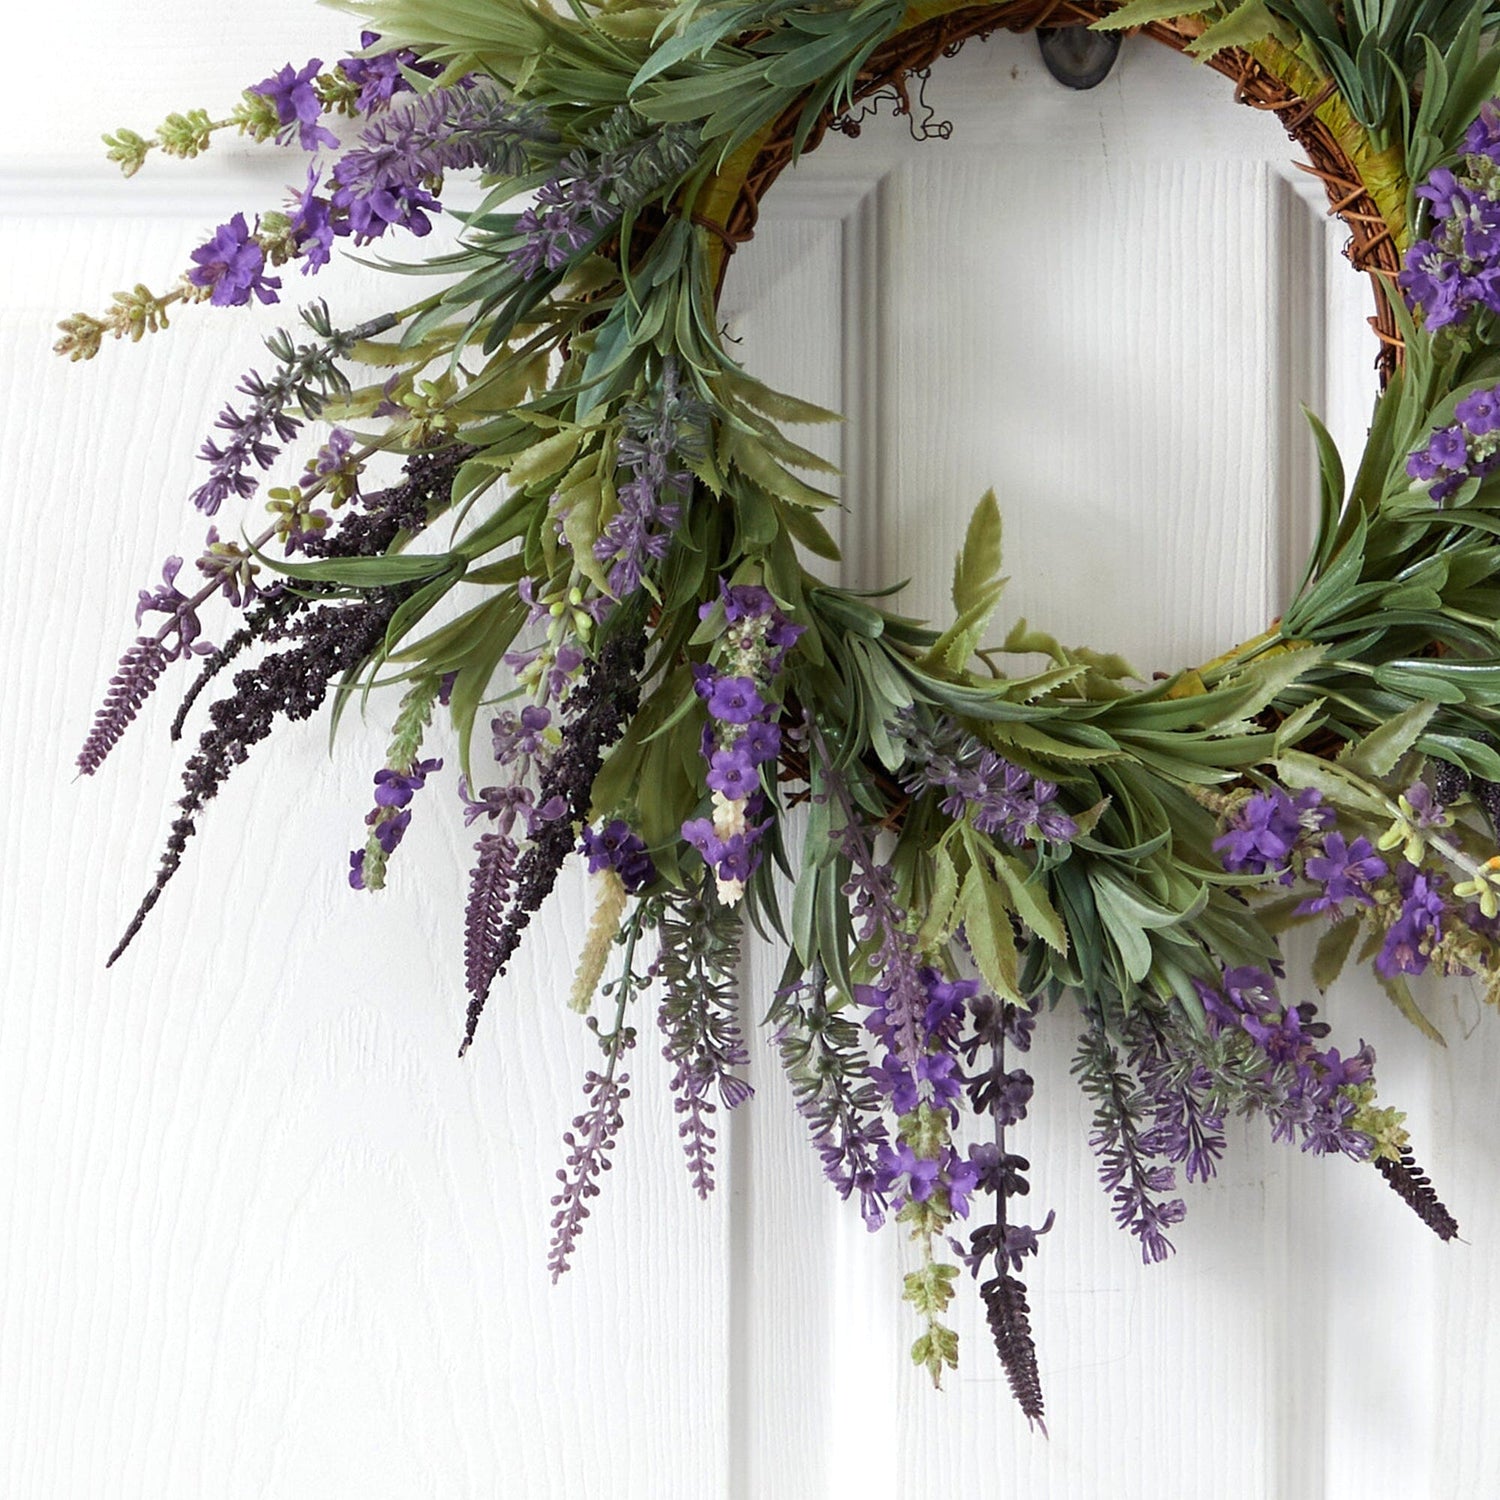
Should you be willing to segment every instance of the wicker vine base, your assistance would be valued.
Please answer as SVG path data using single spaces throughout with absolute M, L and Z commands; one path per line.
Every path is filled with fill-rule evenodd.
M 1345 149 L 1337 129 L 1335 85 L 1308 72 L 1290 53 L 1275 47 L 1270 64 L 1238 49 L 1227 49 L 1208 60 L 1208 66 L 1234 81 L 1236 101 L 1274 114 L 1310 159 L 1299 165 L 1324 181 L 1331 212 L 1341 218 L 1351 233 L 1346 255 L 1354 267 L 1375 279 L 1375 313 L 1369 321 L 1380 343 L 1378 362 L 1383 382 L 1401 358 L 1401 339 L 1380 281 L 1400 270 L 1400 252 L 1396 236 L 1404 206 L 1390 203 L 1383 212 L 1365 173 Z M 876 50 L 858 76 L 852 102 L 856 105 L 883 90 L 894 92 L 904 113 L 910 110 L 907 78 L 956 53 L 966 41 L 1002 30 L 1017 32 L 1090 23 L 1117 8 L 1100 0 L 1011 0 L 1007 3 L 967 6 L 916 22 Z M 729 166 L 720 180 L 738 188 L 722 221 L 699 219 L 724 243 L 719 265 L 719 285 L 734 248 L 753 237 L 762 200 L 781 172 L 792 163 L 794 136 L 801 104 L 788 111 L 759 145 L 739 175 Z M 1142 27 L 1144 33 L 1178 51 L 1185 51 L 1203 31 L 1200 23 L 1184 20 Z M 810 133 L 807 149 L 815 147 L 840 118 L 830 108 Z M 1294 83 L 1273 70 L 1273 65 L 1298 81 Z

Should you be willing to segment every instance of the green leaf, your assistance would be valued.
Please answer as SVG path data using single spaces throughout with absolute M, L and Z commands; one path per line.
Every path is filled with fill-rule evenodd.
M 1278 22 L 1262 0 L 1244 0 L 1234 10 L 1207 28 L 1197 40 L 1185 49 L 1198 60 L 1206 60 L 1224 49 L 1234 47 L 1248 48 L 1280 30 Z
M 956 868 L 945 848 L 939 844 L 933 856 L 933 888 L 929 899 L 927 912 L 916 936 L 917 946 L 925 953 L 932 953 L 943 945 L 951 934 L 953 916 L 959 890 Z
M 1283 720 L 1276 730 L 1273 739 L 1273 754 L 1280 755 L 1293 746 L 1305 735 L 1312 732 L 1322 721 L 1318 717 L 1326 704 L 1326 698 L 1318 697 L 1303 705 Z
M 965 927 L 976 964 L 987 984 L 997 996 L 1015 1003 L 1024 1002 L 1018 987 L 1018 959 L 1011 925 L 1010 910 L 998 885 L 983 871 L 981 863 L 973 863 L 964 882 L 961 900 Z
M 1376 779 L 1389 775 L 1401 758 L 1409 752 L 1423 733 L 1437 711 L 1438 703 L 1423 699 L 1394 718 L 1381 724 L 1356 744 L 1346 745 L 1338 757 L 1339 763 L 1359 776 Z
M 1185 4 L 1180 0 L 1128 0 L 1125 5 L 1090 24 L 1090 29 L 1102 31 L 1136 28 L 1161 20 L 1168 20 L 1195 14 L 1202 9 L 1202 5 Z
M 1312 964 L 1312 977 L 1319 991 L 1325 991 L 1337 980 L 1347 961 L 1360 928 L 1360 923 L 1352 917 L 1347 917 L 1331 925 L 1318 942 Z
M 956 558 L 952 586 L 952 599 L 956 612 L 961 615 L 975 608 L 993 592 L 997 597 L 1003 580 L 998 577 L 1001 564 L 1002 519 L 993 489 L 985 492 L 970 518 L 964 542 Z
M 1442 1034 L 1425 1015 L 1417 1004 L 1404 978 L 1398 976 L 1388 979 L 1379 975 L 1383 989 L 1396 1007 L 1425 1037 L 1441 1046 L 1447 1046 Z
M 1303 752 L 1293 750 L 1283 754 L 1273 762 L 1279 780 L 1290 789 L 1314 788 L 1335 805 L 1388 821 L 1395 813 L 1389 801 L 1357 775 L 1334 763 L 1327 762 Z
M 511 484 L 516 488 L 527 487 L 550 479 L 568 467 L 576 456 L 584 436 L 583 430 L 565 429 L 554 434 L 512 456 L 503 466 L 507 471 Z
M 997 860 L 997 868 L 1007 887 L 1017 915 L 1028 930 L 1041 938 L 1058 954 L 1066 956 L 1068 949 L 1067 929 L 1040 883 L 1034 877 L 1034 873 L 1015 856 L 1001 853 Z
M 1152 951 L 1149 939 L 1116 885 L 1098 878 L 1091 873 L 1090 879 L 1100 920 L 1117 951 L 1129 979 L 1138 984 L 1147 974 L 1152 964 Z

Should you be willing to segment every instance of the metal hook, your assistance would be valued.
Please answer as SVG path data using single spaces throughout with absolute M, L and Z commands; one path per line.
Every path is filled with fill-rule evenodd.
M 1117 32 L 1096 32 L 1083 25 L 1060 28 L 1039 28 L 1036 33 L 1041 54 L 1048 71 L 1060 83 L 1077 91 L 1094 88 L 1108 76 L 1118 56 L 1121 44 L 1121 34 Z

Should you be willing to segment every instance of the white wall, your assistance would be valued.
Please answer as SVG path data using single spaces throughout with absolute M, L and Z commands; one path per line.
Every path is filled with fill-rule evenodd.
M 142 346 L 109 345 L 91 367 L 51 357 L 52 320 L 139 279 L 164 284 L 225 210 L 274 205 L 282 166 L 233 146 L 194 164 L 155 160 L 129 185 L 99 160 L 98 132 L 200 103 L 214 110 L 285 61 L 336 57 L 355 27 L 299 0 L 213 13 L 173 0 L 149 20 L 91 1 L 22 18 L 3 159 L 0 459 L 12 515 L 0 609 L 0 733 L 11 847 L 0 897 L 0 1494 L 30 1500 L 94 1497 L 593 1495 L 648 1500 L 907 1495 L 1326 1497 L 1497 1493 L 1488 1272 L 1500 1232 L 1481 1101 L 1499 1058 L 1494 1027 L 1462 984 L 1430 997 L 1453 1046 L 1438 1054 L 1357 983 L 1328 997 L 1337 1030 L 1376 1043 L 1386 1097 L 1411 1108 L 1415 1145 L 1464 1227 L 1465 1244 L 1439 1247 L 1367 1168 L 1306 1161 L 1246 1127 L 1220 1181 L 1193 1193 L 1174 1262 L 1142 1269 L 1094 1181 L 1064 1014 L 1033 1055 L 1038 1107 L 1023 1131 L 1039 1206 L 1060 1216 L 1029 1276 L 1052 1439 L 1025 1431 L 970 1308 L 961 1370 L 939 1397 L 906 1367 L 898 1242 L 871 1238 L 822 1184 L 769 1051 L 756 1051 L 757 1102 L 726 1131 L 726 1190 L 699 1205 L 678 1162 L 663 1065 L 646 1014 L 620 1161 L 568 1279 L 552 1289 L 544 1272 L 553 1175 L 591 1044 L 562 1004 L 587 893 L 570 881 L 491 1004 L 476 1049 L 456 1060 L 463 1010 L 460 916 L 468 846 L 449 787 L 429 793 L 385 895 L 354 897 L 343 878 L 384 742 L 378 717 L 328 750 L 319 724 L 268 745 L 203 819 L 198 846 L 134 950 L 108 975 L 99 966 L 150 874 L 176 780 L 164 697 L 95 780 L 74 783 L 71 762 L 144 587 L 168 552 L 197 550 L 194 451 L 273 316 L 192 309 Z M 943 66 L 930 91 L 955 140 L 917 146 L 891 121 L 829 144 L 771 196 L 761 235 L 735 265 L 723 305 L 754 369 L 856 418 L 842 436 L 851 578 L 913 577 L 912 609 L 936 608 L 966 510 L 992 484 L 1005 506 L 1012 609 L 1069 637 L 1126 647 L 1146 671 L 1212 655 L 1274 614 L 1308 521 L 1299 402 L 1325 407 L 1353 443 L 1369 398 L 1365 289 L 1329 262 L 1342 237 L 1296 187 L 1274 122 L 1231 107 L 1224 81 L 1140 44 L 1094 95 L 1056 90 L 1026 40 L 999 39 Z M 747 1014 L 760 1015 L 779 960 L 758 951 L 747 966 Z M 369 276 L 325 277 L 321 294 L 370 307 Z

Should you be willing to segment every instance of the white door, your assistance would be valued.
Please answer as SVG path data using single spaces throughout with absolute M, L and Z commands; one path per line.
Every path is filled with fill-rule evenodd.
M 1452 1046 L 1431 1049 L 1367 985 L 1342 985 L 1324 1005 L 1339 1034 L 1377 1046 L 1384 1099 L 1410 1109 L 1415 1148 L 1462 1224 L 1465 1243 L 1438 1246 L 1367 1167 L 1305 1160 L 1249 1121 L 1217 1182 L 1192 1192 L 1173 1261 L 1144 1268 L 1095 1182 L 1065 1009 L 1040 1028 L 1033 1113 L 1014 1141 L 1032 1160 L 1036 1217 L 1059 1215 L 1028 1275 L 1051 1438 L 1030 1433 L 969 1306 L 959 1369 L 939 1395 L 907 1364 L 900 1242 L 873 1237 L 824 1185 L 765 1039 L 753 1055 L 758 1099 L 724 1128 L 720 1191 L 701 1205 L 687 1184 L 648 1012 L 618 1157 L 568 1278 L 547 1283 L 548 1201 L 592 1044 L 562 1003 L 588 902 L 580 879 L 560 890 L 461 1063 L 461 909 L 469 839 L 434 798 L 383 896 L 355 898 L 343 875 L 383 746 L 380 725 L 351 725 L 329 758 L 317 723 L 264 748 L 203 819 L 197 848 L 134 950 L 108 975 L 99 966 L 150 874 L 176 781 L 164 698 L 95 781 L 72 784 L 71 757 L 160 559 L 198 545 L 193 453 L 275 315 L 185 311 L 169 332 L 71 367 L 47 354 L 52 319 L 139 280 L 166 282 L 224 212 L 276 206 L 284 165 L 233 147 L 193 164 L 155 161 L 128 186 L 98 164 L 97 132 L 201 103 L 215 109 L 286 61 L 338 57 L 352 27 L 298 0 L 213 16 L 214 57 L 201 55 L 203 10 L 175 0 L 149 20 L 91 3 L 24 21 L 15 125 L 5 149 L 4 467 L 10 511 L 0 625 L 10 852 L 0 896 L 0 1491 L 18 1498 L 595 1496 L 646 1500 L 819 1500 L 830 1496 L 1486 1496 L 1500 1489 L 1490 1283 L 1500 1223 L 1483 1101 L 1500 1057 L 1495 1028 L 1462 985 L 1429 995 Z M 756 373 L 851 416 L 831 441 L 844 468 L 846 577 L 863 585 L 910 577 L 909 611 L 939 610 L 965 516 L 986 487 L 1000 495 L 1012 583 L 1004 608 L 1071 640 L 1119 648 L 1146 673 L 1204 659 L 1263 627 L 1295 579 L 1311 510 L 1300 402 L 1328 412 L 1347 450 L 1357 445 L 1373 385 L 1367 290 L 1335 256 L 1344 234 L 1300 181 L 1274 119 L 1233 107 L 1224 80 L 1140 41 L 1098 91 L 1073 95 L 1046 78 L 1031 40 L 999 37 L 939 66 L 928 97 L 953 139 L 915 143 L 902 120 L 867 120 L 858 141 L 834 138 L 775 188 L 727 283 L 722 308 Z M 746 1013 L 763 1014 L 780 957 L 764 948 L 747 961 Z M 357 274 L 315 289 L 357 311 L 377 293 Z

